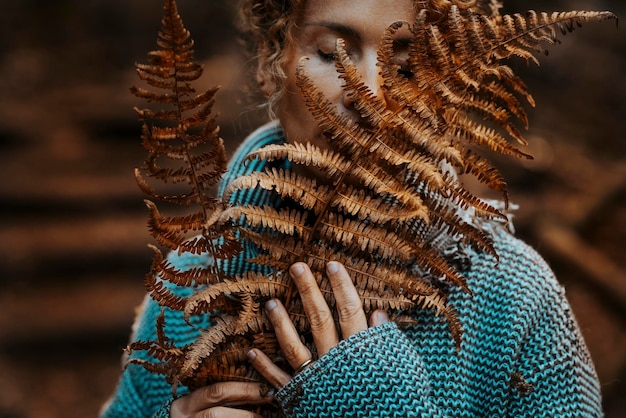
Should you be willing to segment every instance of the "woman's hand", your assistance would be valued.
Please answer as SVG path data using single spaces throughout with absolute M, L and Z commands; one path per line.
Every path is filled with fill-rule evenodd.
M 231 406 L 252 405 L 259 405 L 269 403 L 273 400 L 273 396 L 269 393 L 264 395 L 264 391 L 260 384 L 253 383 L 231 382 L 223 382 L 200 388 L 185 396 L 180 397 L 172 403 L 170 413 L 170 418 L 204 417 L 245 418 L 258 417 L 260 416 L 250 411 L 233 408 Z
M 327 274 L 336 302 L 340 331 L 336 328 L 332 313 L 323 296 L 309 267 L 303 263 L 297 263 L 290 267 L 290 273 L 298 289 L 311 329 L 317 352 L 320 357 L 327 353 L 343 339 L 364 330 L 368 327 L 368 322 L 359 296 L 348 273 L 339 262 L 328 262 L 327 267 Z M 268 317 L 274 328 L 282 352 L 293 369 L 299 372 L 311 363 L 312 355 L 301 340 L 283 305 L 277 300 L 272 299 L 265 304 Z M 260 350 L 254 349 L 248 353 L 251 364 L 278 390 L 293 377 L 279 368 Z M 386 311 L 378 310 L 372 313 L 369 323 L 371 327 L 383 324 L 390 320 Z

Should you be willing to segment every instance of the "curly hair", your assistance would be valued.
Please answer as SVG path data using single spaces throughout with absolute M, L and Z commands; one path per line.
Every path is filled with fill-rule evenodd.
M 285 53 L 286 47 L 293 38 L 293 31 L 302 15 L 307 0 L 242 0 L 238 18 L 238 25 L 249 53 L 259 61 L 264 66 L 263 70 L 272 77 L 271 90 L 267 98 L 267 104 L 271 113 L 283 94 L 284 82 L 287 77 L 284 70 L 284 66 L 288 58 Z M 432 19 L 436 20 L 447 14 L 452 5 L 465 9 L 474 7 L 478 13 L 485 14 L 494 13 L 502 4 L 497 0 L 413 0 L 417 10 L 429 9 Z
M 267 96 L 270 113 L 282 95 L 284 82 L 287 77 L 284 70 L 284 66 L 288 58 L 285 53 L 286 47 L 293 37 L 293 29 L 306 0 L 243 0 L 239 10 L 238 23 L 249 54 L 256 58 L 264 66 L 263 70 L 273 78 L 271 85 L 273 89 Z

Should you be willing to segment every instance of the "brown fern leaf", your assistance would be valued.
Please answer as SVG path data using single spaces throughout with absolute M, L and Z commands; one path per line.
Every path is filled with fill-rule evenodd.
M 218 266 L 211 264 L 201 267 L 193 268 L 183 271 L 174 267 L 167 261 L 163 261 L 159 269 L 159 278 L 165 281 L 181 287 L 193 287 L 199 285 L 206 285 L 215 283 L 220 274 Z
M 244 207 L 232 207 L 224 211 L 224 216 L 235 219 L 245 216 L 246 222 L 253 227 L 258 228 L 270 229 L 279 233 L 289 235 L 296 235 L 304 240 L 308 240 L 311 235 L 311 228 L 306 225 L 306 220 L 307 214 L 296 209 L 284 208 L 277 210 L 269 206 L 258 207 L 252 206 Z
M 439 91 L 440 100 L 455 105 L 458 112 L 476 115 L 502 129 L 511 137 L 523 143 L 521 136 L 510 122 L 511 117 L 521 118 L 522 123 L 528 122 L 516 96 L 521 96 L 534 105 L 525 85 L 502 60 L 515 56 L 535 62 L 535 54 L 545 52 L 544 44 L 552 44 L 557 42 L 556 28 L 564 34 L 573 30 L 575 26 L 591 20 L 599 21 L 616 18 L 611 12 L 594 12 L 538 13 L 531 11 L 524 17 L 518 14 L 512 16 L 478 15 L 451 5 L 448 11 L 448 19 L 440 30 L 422 21 L 416 24 L 413 32 L 426 34 L 428 41 L 417 42 L 415 57 L 422 57 L 428 54 L 443 54 L 440 59 L 427 61 L 427 65 L 417 62 L 412 65 L 412 71 L 420 81 L 422 90 Z M 485 127 L 479 124 L 472 127 L 476 132 L 475 138 L 484 138 L 488 143 L 497 138 L 500 144 L 497 150 L 505 149 L 502 141 L 492 132 L 487 132 Z M 460 123 L 459 129 L 467 125 L 467 118 L 458 118 L 453 113 L 445 119 L 454 126 Z M 491 107 L 494 103 L 504 103 L 502 110 Z M 511 149 L 512 155 L 519 152 Z
M 324 200 L 328 193 L 328 187 L 321 185 L 317 185 L 317 180 L 303 177 L 296 173 L 289 171 L 272 168 L 267 172 L 261 172 L 253 173 L 247 176 L 241 176 L 230 183 L 224 194 L 224 199 L 229 199 L 233 191 L 249 188 L 259 187 L 268 190 L 274 190 L 283 198 L 290 198 L 298 202 L 306 209 L 312 209 L 317 215 L 323 209 L 319 206 L 324 206 Z
M 184 311 L 186 320 L 195 315 L 212 310 L 211 301 L 223 296 L 227 292 L 234 292 L 245 295 L 255 294 L 267 299 L 284 296 L 289 286 L 287 277 L 282 275 L 282 278 L 268 277 L 265 275 L 250 273 L 244 277 L 239 277 L 232 280 L 226 280 L 203 289 L 196 292 L 186 300 Z M 204 306 L 201 310 L 199 307 L 204 302 Z
M 492 190 L 501 194 L 502 199 L 505 203 L 507 209 L 508 208 L 509 196 L 507 183 L 495 167 L 494 167 L 483 157 L 475 153 L 470 150 L 466 150 L 464 157 L 464 167 L 461 168 L 460 173 L 465 174 L 472 174 L 478 181 L 487 185 Z
M 421 208 L 416 208 L 406 207 L 390 203 L 376 195 L 362 189 L 358 189 L 351 186 L 346 186 L 336 194 L 330 206 L 335 207 L 339 212 L 352 216 L 362 220 L 368 219 L 375 224 L 385 224 L 390 222 L 399 223 L 411 219 L 419 218 L 426 219 L 427 213 Z
M 164 375 L 167 381 L 173 383 L 173 392 L 175 392 L 175 388 L 178 383 L 176 376 L 176 372 L 183 364 L 187 347 L 180 348 L 176 348 L 167 337 L 164 330 L 164 311 L 156 319 L 156 327 L 157 341 L 135 341 L 128 345 L 125 350 L 129 354 L 138 351 L 145 351 L 155 361 L 150 361 L 138 358 L 130 358 L 124 367 L 128 367 L 131 364 L 137 364 L 149 371 L 156 374 Z
M 137 74 L 149 87 L 131 87 L 131 92 L 137 97 L 162 107 L 158 109 L 135 109 L 142 126 L 142 144 L 148 153 L 143 168 L 134 172 L 140 188 L 149 198 L 185 207 L 193 205 L 194 212 L 178 216 L 164 216 L 153 201 L 145 200 L 150 212 L 148 227 L 156 242 L 169 250 L 207 255 L 210 265 L 180 272 L 164 260 L 160 249 L 152 245 L 154 256 L 151 270 L 146 276 L 145 283 L 147 291 L 158 304 L 182 312 L 188 303 L 185 297 L 179 295 L 177 289 L 181 287 L 205 286 L 222 281 L 225 277 L 217 261 L 230 259 L 240 252 L 241 246 L 232 223 L 221 221 L 224 208 L 222 202 L 211 196 L 212 189 L 219 181 L 226 168 L 227 160 L 223 142 L 211 113 L 217 88 L 197 93 L 192 84 L 202 76 L 202 65 L 193 60 L 193 42 L 178 13 L 175 0 L 165 0 L 164 13 L 157 41 L 158 49 L 148 53 L 148 64 L 136 64 Z M 129 350 L 144 350 L 164 364 L 154 365 L 131 358 L 149 369 L 166 375 L 174 387 L 187 377 L 180 374 L 186 357 L 193 347 L 174 348 L 165 337 L 163 325 L 160 321 L 157 325 L 157 341 L 131 345 Z M 186 185 L 190 190 L 178 194 L 160 193 L 148 181 Z M 235 312 L 228 298 L 222 296 L 212 305 L 227 313 Z
M 135 171 L 140 188 L 152 198 L 185 206 L 192 204 L 199 206 L 198 212 L 181 217 L 168 217 L 161 214 L 154 203 L 147 202 L 151 212 L 150 230 L 160 244 L 173 249 L 179 248 L 190 236 L 205 235 L 223 210 L 223 205 L 209 194 L 210 188 L 216 184 L 226 169 L 226 160 L 223 142 L 218 136 L 219 132 L 210 116 L 217 88 L 197 93 L 191 84 L 202 75 L 202 65 L 193 61 L 193 42 L 179 15 L 174 1 L 166 1 L 157 45 L 161 48 L 148 54 L 149 64 L 137 64 L 138 77 L 145 81 L 152 89 L 133 87 L 131 92 L 142 99 L 162 105 L 162 109 L 154 111 L 149 109 L 137 110 L 139 118 L 143 123 L 142 142 L 148 153 L 144 169 L 149 177 L 165 182 L 185 183 L 191 186 L 191 192 L 172 196 L 157 194 L 139 170 Z M 167 163 L 168 167 L 160 167 L 159 162 Z
M 302 253 L 303 249 L 303 245 L 302 241 L 294 237 L 284 237 L 277 243 L 276 234 L 272 231 L 264 231 L 260 233 L 245 229 L 241 234 L 267 253 L 259 255 L 255 259 L 262 260 L 256 264 L 266 265 L 277 271 L 284 271 L 288 268 L 290 263 L 297 259 Z M 270 258 L 264 257 L 269 254 Z M 282 266 L 282 268 L 275 268 L 278 266 Z
M 337 44 L 336 54 L 337 58 L 337 68 L 339 75 L 346 83 L 345 87 L 354 100 L 354 106 L 374 129 L 394 130 L 398 126 L 405 132 L 413 145 L 419 147 L 436 158 L 454 162 L 460 161 L 458 150 L 448 145 L 446 141 L 428 124 L 419 115 L 411 114 L 409 107 L 400 111 L 387 109 L 384 103 L 372 94 L 362 80 L 345 49 L 343 40 L 339 39 Z M 386 142 L 390 138 L 386 138 L 381 141 Z M 384 57 L 389 60 L 393 57 Z
M 221 343 L 225 342 L 231 336 L 246 333 L 258 333 L 265 329 L 270 328 L 268 321 L 263 313 L 250 317 L 246 317 L 244 323 L 237 317 L 232 316 L 224 317 L 215 317 L 215 322 L 210 328 L 203 332 L 195 342 L 191 345 L 186 353 L 185 360 L 179 371 L 179 381 L 184 383 L 187 378 L 193 378 L 194 372 L 198 369 L 205 359 L 209 357 Z
M 157 278 L 161 268 L 164 264 L 163 256 L 161 250 L 152 244 L 148 244 L 154 253 L 151 269 L 145 276 L 144 283 L 146 289 L 151 298 L 156 301 L 159 305 L 171 307 L 173 309 L 179 310 L 183 308 L 185 303 L 184 298 L 174 294 L 170 289 L 166 288 L 163 281 Z

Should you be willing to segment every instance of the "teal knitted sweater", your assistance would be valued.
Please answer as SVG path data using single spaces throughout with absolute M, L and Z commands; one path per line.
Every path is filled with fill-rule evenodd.
M 415 313 L 417 324 L 401 329 L 392 323 L 365 330 L 345 340 L 284 386 L 275 396 L 286 416 L 297 417 L 602 417 L 600 388 L 594 367 L 562 288 L 545 262 L 534 250 L 516 238 L 502 224 L 484 223 L 480 226 L 492 236 L 499 260 L 468 248 L 466 254 L 470 266 L 465 272 L 472 296 L 456 288 L 451 289 L 449 301 L 457 309 L 464 331 L 461 350 L 457 352 L 446 323 L 428 311 Z M 168 417 L 173 392 L 162 376 L 151 374 L 138 365 L 130 365 L 121 375 L 116 391 L 103 408 L 101 418 Z M 222 186 L 237 176 L 263 168 L 264 162 L 253 162 L 245 166 L 241 162 L 247 153 L 264 145 L 284 141 L 280 127 L 274 123 L 260 128 L 241 145 L 232 159 Z M 208 325 L 208 318 L 199 318 L 194 327 L 187 325 L 179 312 L 166 310 L 166 333 L 180 346 L 190 343 L 198 336 L 198 328 Z M 155 340 L 155 321 L 162 309 L 146 296 L 133 328 L 132 340 Z M 169 258 L 178 268 L 187 269 L 208 264 L 208 259 L 200 255 L 171 254 Z M 257 203 L 268 197 L 255 191 L 244 191 L 232 197 L 237 202 Z M 231 273 L 251 268 L 242 257 L 226 267 Z M 145 359 L 146 354 L 139 352 L 132 355 Z M 186 394 L 185 388 L 179 389 L 178 394 Z

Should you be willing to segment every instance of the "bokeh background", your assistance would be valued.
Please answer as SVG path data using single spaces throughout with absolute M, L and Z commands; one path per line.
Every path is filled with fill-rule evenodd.
M 162 10 L 162 0 L 59 0 L 52 2 L 25 0 L 4 3 L 0 17 L 0 282 L 0 418 L 93 417 L 113 389 L 119 373 L 121 351 L 127 341 L 135 310 L 144 295 L 142 280 L 151 260 L 143 197 L 134 181 L 133 168 L 140 165 L 145 155 L 139 140 L 139 126 L 132 108 L 143 105 L 127 91 L 136 81 L 133 64 L 154 48 Z M 499 164 L 510 184 L 512 200 L 520 205 L 516 218 L 517 233 L 544 255 L 563 284 L 585 336 L 601 380 L 607 417 L 626 417 L 626 262 L 624 249 L 626 232 L 626 140 L 624 130 L 626 111 L 626 34 L 613 23 L 589 24 L 569 35 L 543 59 L 540 67 L 515 66 L 536 98 L 537 109 L 530 109 L 529 151 L 537 156 L 533 162 L 523 164 L 503 159 Z M 249 74 L 232 23 L 237 2 L 227 0 L 179 0 L 179 9 L 196 42 L 197 58 L 206 64 L 203 84 L 223 86 L 217 103 L 223 135 L 231 151 L 265 114 L 247 99 L 246 80 Z M 508 11 L 590 9 L 609 10 L 626 17 L 626 3 L 619 0 L 505 0 Z

